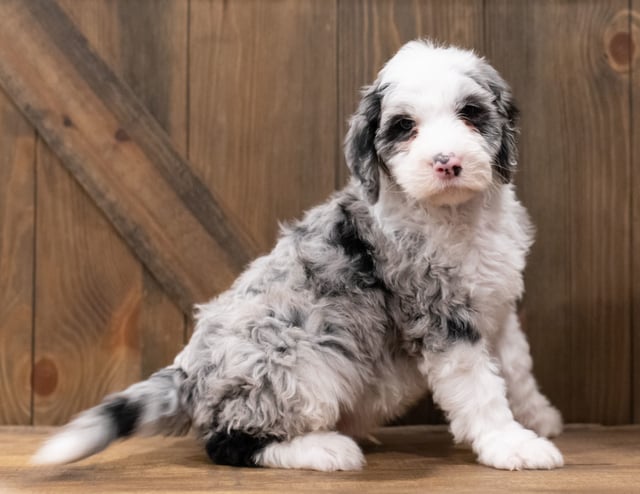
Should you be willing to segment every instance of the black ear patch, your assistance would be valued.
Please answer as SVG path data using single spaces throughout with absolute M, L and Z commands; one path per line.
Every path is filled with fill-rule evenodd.
M 380 120 L 382 95 L 384 89 L 375 85 L 365 89 L 357 111 L 350 120 L 350 126 L 345 141 L 345 155 L 347 164 L 352 174 L 360 181 L 368 199 L 372 203 L 378 201 L 380 185 L 380 169 L 384 167 L 376 151 L 374 143 Z
M 505 120 L 502 127 L 502 131 L 500 147 L 496 156 L 497 165 L 495 168 L 498 174 L 506 184 L 512 180 L 518 157 L 517 141 L 518 135 L 518 129 L 519 111 L 511 99 L 510 94 L 508 99 L 497 104 L 501 107 L 501 113 Z
M 494 96 L 494 104 L 498 114 L 501 118 L 500 127 L 501 125 L 500 146 L 496 156 L 494 170 L 503 183 L 509 183 L 512 179 L 517 164 L 518 154 L 517 146 L 519 111 L 515 105 L 508 85 L 493 68 L 487 65 L 485 70 L 486 84 Z
M 515 105 L 508 85 L 494 68 L 482 60 L 476 72 L 469 75 L 478 83 L 493 94 L 493 103 L 499 118 L 499 131 L 500 145 L 496 154 L 494 164 L 494 171 L 501 182 L 506 183 L 511 181 L 516 168 L 518 156 L 517 147 L 519 111 Z

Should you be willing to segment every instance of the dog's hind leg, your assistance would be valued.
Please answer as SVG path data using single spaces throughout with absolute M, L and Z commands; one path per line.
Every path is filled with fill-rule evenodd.
M 474 342 L 455 341 L 447 350 L 436 352 L 425 352 L 423 361 L 420 365 L 421 370 L 427 377 L 432 388 L 435 400 L 445 412 L 450 421 L 451 430 L 456 440 L 469 442 L 476 453 L 480 463 L 502 469 L 549 469 L 562 466 L 563 460 L 561 453 L 550 441 L 525 428 L 515 420 L 506 397 L 506 386 L 497 366 L 490 357 L 485 341 L 481 339 Z
M 542 436 L 551 437 L 561 434 L 563 426 L 561 414 L 539 390 L 535 379 L 532 373 L 532 360 L 527 340 L 521 329 L 517 316 L 515 312 L 510 314 L 494 345 L 496 354 L 500 362 L 502 374 L 507 384 L 507 394 L 511 408 L 516 419 L 526 427 L 533 430 Z
M 364 454 L 354 440 L 349 437 L 336 432 L 318 431 L 295 437 L 291 440 L 279 442 L 272 442 L 254 455 L 256 465 L 268 467 L 300 469 L 308 469 L 324 471 L 351 470 L 361 470 L 365 464 Z

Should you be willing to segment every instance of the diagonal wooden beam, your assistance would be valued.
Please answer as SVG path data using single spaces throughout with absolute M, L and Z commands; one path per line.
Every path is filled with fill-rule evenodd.
M 194 302 L 203 301 L 229 285 L 237 274 L 258 251 L 256 245 L 229 216 L 193 172 L 189 164 L 172 146 L 169 138 L 128 86 L 121 81 L 91 48 L 83 36 L 54 0 L 0 0 L 0 84 L 74 176 L 92 197 L 135 252 L 186 312 Z

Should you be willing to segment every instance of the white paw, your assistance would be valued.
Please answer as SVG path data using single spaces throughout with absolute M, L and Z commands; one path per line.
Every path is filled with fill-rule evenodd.
M 256 463 L 263 466 L 281 468 L 310 469 L 324 471 L 349 470 L 361 470 L 366 463 L 363 453 L 353 439 L 335 432 L 316 432 L 297 437 L 289 441 L 268 444 L 263 450 L 256 455 Z
M 555 437 L 562 433 L 563 427 L 563 422 L 561 414 L 555 407 L 549 405 L 541 409 L 531 413 L 526 417 L 522 417 L 520 421 L 525 427 L 534 431 L 539 435 L 545 437 Z
M 510 430 L 492 432 L 474 444 L 480 463 L 500 469 L 512 470 L 531 469 L 551 469 L 561 467 L 563 463 L 563 458 L 559 450 L 549 440 L 539 437 L 532 431 L 520 428 L 511 428 Z

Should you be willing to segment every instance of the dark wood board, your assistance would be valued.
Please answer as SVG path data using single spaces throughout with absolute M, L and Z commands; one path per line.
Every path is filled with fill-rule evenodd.
M 629 0 L 632 10 L 628 13 L 629 19 L 629 35 L 625 37 L 613 32 L 609 44 L 618 48 L 616 60 L 620 63 L 619 70 L 628 75 L 631 85 L 630 117 L 631 153 L 630 181 L 632 189 L 631 202 L 632 241 L 631 245 L 632 263 L 632 291 L 631 295 L 632 317 L 632 367 L 633 423 L 640 423 L 640 2 L 636 0 Z

